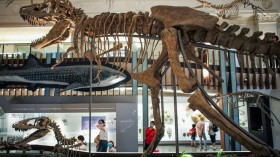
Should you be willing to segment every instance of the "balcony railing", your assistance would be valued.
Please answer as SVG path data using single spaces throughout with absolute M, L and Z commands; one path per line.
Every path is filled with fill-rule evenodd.
M 244 53 L 242 58 L 244 66 L 242 68 L 237 61 L 237 59 L 229 61 L 228 57 L 222 58 L 220 57 L 220 53 L 225 53 L 227 57 L 231 53 L 236 53 L 233 51 L 228 51 L 211 46 L 203 45 L 199 45 L 196 50 L 196 56 L 219 76 L 220 74 L 220 60 L 224 59 L 227 61 L 225 66 L 226 68 L 227 79 L 229 79 L 230 67 L 230 62 L 233 62 L 236 67 L 236 82 L 240 89 L 276 89 L 276 75 L 279 73 L 280 69 L 276 67 L 276 58 L 270 58 L 272 68 L 276 74 L 271 76 L 263 63 L 263 56 L 254 56 L 256 71 L 253 67 L 248 54 Z M 29 53 L 31 53 L 38 57 L 43 64 L 54 64 L 64 53 L 60 45 L 57 46 L 56 51 L 54 47 L 49 48 L 38 51 L 33 50 L 28 44 L 14 44 L 12 45 L 1 45 L 2 49 L 2 53 L 0 53 L 0 64 L 2 67 L 7 64 L 12 67 L 18 67 L 23 65 L 25 59 L 27 59 Z M 40 88 L 34 92 L 27 90 L 24 86 L 16 85 L 12 85 L 0 90 L 0 95 L 5 96 L 82 96 L 86 96 L 90 95 L 89 92 L 72 91 L 58 92 L 62 89 L 44 88 Z M 206 90 L 215 91 L 221 86 L 219 82 L 201 66 L 192 61 L 190 61 L 192 69 L 201 84 Z M 143 85 L 140 83 L 135 87 L 133 87 L 132 80 L 125 84 L 113 89 L 102 91 L 93 91 L 91 95 L 132 95 L 133 88 L 141 87 Z M 164 66 L 162 71 L 167 70 L 166 74 L 162 78 L 163 85 L 164 89 L 172 89 L 172 85 L 171 68 L 169 68 L 169 61 Z M 65 62 L 73 62 L 86 61 L 86 58 L 79 58 L 76 54 L 70 53 L 65 60 Z M 149 54 L 148 62 L 148 66 L 154 63 L 161 52 L 160 51 Z M 182 71 L 188 76 L 190 75 L 183 60 L 181 54 L 179 58 L 181 62 Z M 127 70 L 131 72 L 133 68 L 132 58 L 126 66 Z M 107 56 L 109 57 L 103 58 L 103 62 L 109 60 L 110 63 L 116 64 L 112 56 Z M 141 65 L 137 69 L 138 72 L 144 71 Z M 119 57 L 119 61 L 123 61 L 125 57 Z M 133 50 L 133 53 L 141 54 L 138 52 Z M 126 52 L 126 47 L 123 51 Z M 179 89 L 178 84 L 176 87 Z M 54 50 L 55 52 L 49 52 Z M 229 82 L 227 86 L 230 86 Z M 64 48 L 68 46 L 64 46 Z

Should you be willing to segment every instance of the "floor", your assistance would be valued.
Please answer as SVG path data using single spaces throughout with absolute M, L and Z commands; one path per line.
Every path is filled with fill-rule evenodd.
M 179 148 L 179 152 L 183 152 L 183 151 L 187 153 L 196 152 L 218 152 L 220 149 L 221 148 L 220 145 L 216 145 L 216 150 L 213 150 L 211 146 L 209 145 L 208 144 L 208 148 L 207 150 L 201 149 L 198 147 L 192 147 L 189 145 L 180 145 Z M 176 152 L 176 146 L 174 145 L 161 145 L 157 147 L 157 150 L 159 150 L 159 152 L 165 152 L 163 153 L 167 152 L 169 153 L 172 152 Z M 141 146 L 138 147 L 138 152 L 139 152 L 143 151 L 143 147 Z
M 207 150 L 201 149 L 197 146 L 198 147 L 191 147 L 190 144 L 180 144 L 179 147 L 179 152 L 183 152 L 184 151 L 188 153 L 189 151 L 189 153 L 194 152 L 218 152 L 220 149 L 221 148 L 219 144 L 216 145 L 216 150 L 214 150 L 213 151 L 212 146 L 209 142 L 207 146 L 208 148 Z M 168 144 L 160 144 L 157 148 L 158 151 L 159 149 L 159 152 L 170 153 L 176 153 L 176 148 L 175 144 L 170 145 Z M 143 147 L 142 145 L 138 145 L 138 152 L 143 152 Z M 95 152 L 95 144 L 94 144 L 90 147 L 92 148 L 92 152 Z
M 185 152 L 186 153 L 199 153 L 212 152 L 216 152 L 220 151 L 220 145 L 216 145 L 216 150 L 213 150 L 209 143 L 208 145 L 208 149 L 201 149 L 198 147 L 192 147 L 189 145 L 184 145 L 180 144 L 178 148 L 179 148 L 179 153 Z M 157 150 L 161 153 L 176 153 L 176 146 L 174 145 L 169 145 L 165 144 L 163 145 L 159 145 L 156 150 Z M 143 152 L 143 146 L 141 145 L 138 146 L 138 151 L 139 153 Z M 11 150 L 10 153 L 22 153 L 22 151 Z M 95 146 L 93 145 L 90 147 L 92 148 L 91 152 L 96 152 L 95 150 Z M 28 151 L 25 153 L 39 153 L 36 151 Z M 0 154 L 7 153 L 4 151 L 0 151 Z M 88 152 L 88 150 L 87 150 L 83 152 Z

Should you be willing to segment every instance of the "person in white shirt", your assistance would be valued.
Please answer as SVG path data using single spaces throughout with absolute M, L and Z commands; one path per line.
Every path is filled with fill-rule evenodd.
M 100 137 L 99 145 L 98 150 L 98 152 L 107 152 L 108 145 L 107 147 L 108 141 L 108 131 L 106 127 L 105 126 L 105 121 L 102 119 L 101 118 L 98 122 L 98 125 L 95 126 L 99 129 L 100 129 L 99 135 Z
M 84 136 L 80 135 L 76 138 L 79 139 L 77 141 L 79 145 L 79 150 L 86 150 L 87 149 L 86 145 L 86 141 L 85 143 L 84 139 L 85 141 Z

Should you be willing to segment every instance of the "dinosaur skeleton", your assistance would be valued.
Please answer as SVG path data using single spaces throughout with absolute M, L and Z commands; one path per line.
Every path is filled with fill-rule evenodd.
M 37 129 L 37 130 L 21 141 L 15 143 L 15 147 L 19 149 L 30 149 L 30 145 L 28 143 L 31 141 L 33 141 L 43 137 L 44 136 L 51 130 L 54 132 L 57 143 L 54 151 L 56 151 L 60 150 L 60 152 L 64 149 L 62 148 L 74 147 L 74 146 L 78 147 L 78 145 L 75 145 L 76 140 L 77 141 L 74 137 L 69 139 L 65 138 L 62 134 L 60 129 L 56 122 L 53 121 L 46 117 L 40 117 L 36 118 L 31 118 L 19 121 L 11 126 L 17 131 L 26 131 L 32 129 Z
M 213 4 L 209 2 L 206 0 L 196 0 L 198 1 L 203 4 L 195 7 L 196 8 L 213 8 L 217 10 L 217 16 L 221 17 L 225 19 L 238 16 L 239 12 L 239 7 L 242 5 L 244 5 L 244 7 L 251 6 L 253 10 L 255 16 L 256 14 L 257 16 L 257 12 L 261 12 L 264 11 L 261 7 L 257 6 L 256 6 L 253 4 L 248 0 L 234 0 L 230 3 L 222 4 L 216 5 L 218 4 Z
M 55 24 L 48 34 L 30 45 L 35 48 L 41 48 L 58 43 L 68 38 L 71 33 L 73 33 L 73 46 L 68 49 L 64 56 L 73 51 L 80 55 L 89 54 L 93 54 L 89 59 L 101 64 L 101 59 L 108 58 L 100 49 L 105 50 L 110 48 L 110 37 L 113 38 L 114 43 L 120 43 L 119 36 L 125 36 L 127 40 L 127 50 L 126 57 L 122 63 L 116 59 L 113 61 L 119 63 L 120 67 L 128 64 L 131 56 L 133 36 L 137 35 L 145 39 L 141 41 L 141 51 L 139 63 L 148 55 L 148 50 L 147 46 L 152 42 L 156 45 L 153 39 L 162 41 L 162 52 L 155 62 L 145 71 L 138 73 L 131 73 L 132 78 L 147 85 L 151 92 L 154 119 L 156 126 L 156 134 L 154 139 L 149 147 L 141 156 L 146 156 L 152 153 L 162 138 L 164 133 L 164 127 L 160 118 L 159 99 L 161 72 L 163 66 L 169 59 L 172 71 L 175 75 L 180 88 L 184 92 L 188 93 L 194 91 L 198 85 L 196 78 L 188 78 L 181 68 L 178 52 L 182 52 L 185 61 L 187 64 L 189 59 L 201 65 L 205 68 L 217 79 L 222 82 L 223 80 L 218 76 L 198 58 L 194 54 L 194 43 L 199 42 L 208 42 L 215 45 L 236 49 L 239 54 L 244 51 L 265 56 L 264 61 L 271 74 L 273 72 L 268 65 L 268 57 L 275 56 L 280 58 L 280 54 L 276 52 L 280 47 L 280 43 L 272 43 L 271 39 L 276 33 L 266 33 L 263 41 L 258 37 L 262 35 L 262 32 L 256 32 L 250 37 L 245 36 L 249 32 L 249 28 L 242 28 L 240 34 L 236 35 L 235 32 L 239 30 L 240 26 L 236 25 L 230 26 L 227 23 L 217 24 L 218 18 L 197 10 L 187 7 L 163 6 L 155 6 L 151 8 L 152 14 L 147 13 L 135 13 L 131 12 L 123 13 L 103 13 L 92 18 L 87 16 L 82 9 L 75 9 L 68 0 L 45 0 L 42 3 L 25 6 L 20 9 L 20 14 L 23 19 L 34 25 L 43 25 L 50 21 Z M 248 133 L 244 132 L 241 127 L 233 122 L 222 112 L 218 112 L 212 108 L 202 96 L 197 92 L 189 98 L 193 109 L 199 109 L 205 116 L 228 134 L 254 153 L 266 156 L 270 155 L 279 156 L 278 152 L 268 146 Z M 58 64 L 63 62 L 63 58 L 56 63 Z M 216 104 L 207 98 L 213 106 Z

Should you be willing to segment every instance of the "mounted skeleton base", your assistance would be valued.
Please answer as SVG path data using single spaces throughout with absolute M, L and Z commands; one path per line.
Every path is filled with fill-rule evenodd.
M 250 37 L 245 36 L 249 32 L 249 28 L 242 28 L 240 34 L 235 34 L 241 27 L 237 25 L 229 26 L 227 23 L 217 24 L 218 18 L 197 10 L 187 7 L 161 6 L 155 6 L 151 8 L 152 16 L 147 13 L 135 13 L 131 12 L 123 13 L 103 13 L 92 18 L 87 16 L 82 9 L 75 9 L 68 0 L 45 0 L 43 3 L 25 6 L 20 9 L 21 17 L 29 22 L 33 25 L 43 25 L 50 21 L 55 24 L 48 34 L 30 45 L 35 48 L 42 48 L 54 44 L 59 43 L 67 38 L 73 32 L 73 46 L 68 49 L 64 56 L 68 53 L 72 51 L 82 56 L 88 51 L 94 54 L 88 59 L 96 61 L 101 66 L 101 58 L 107 58 L 106 54 L 99 50 L 107 51 L 110 47 L 110 42 L 119 43 L 119 36 L 124 34 L 127 38 L 127 44 L 128 50 L 124 62 L 118 62 L 119 66 L 123 68 L 127 65 L 131 57 L 132 49 L 132 39 L 135 34 L 141 37 L 159 39 L 162 41 L 162 52 L 156 61 L 146 70 L 140 73 L 131 73 L 132 78 L 147 85 L 151 91 L 154 118 L 157 132 L 155 137 L 149 148 L 144 152 L 142 156 L 146 156 L 152 153 L 162 138 L 164 133 L 164 129 L 160 117 L 159 106 L 160 76 L 163 65 L 169 60 L 171 65 L 172 71 L 176 76 L 180 89 L 184 92 L 188 93 L 194 91 L 197 83 L 196 79 L 187 77 L 181 68 L 179 60 L 179 52 L 184 52 L 187 58 L 201 65 L 206 69 L 217 79 L 221 82 L 224 81 L 199 59 L 195 56 L 194 43 L 199 42 L 207 42 L 227 48 L 233 48 L 237 50 L 238 56 L 243 54 L 240 52 L 246 51 L 252 55 L 256 54 L 263 55 L 266 66 L 271 74 L 275 74 L 268 64 L 268 58 L 272 56 L 276 56 L 280 59 L 280 53 L 276 53 L 280 48 L 280 43 L 272 43 L 271 39 L 276 33 L 266 33 L 263 41 L 259 38 L 263 32 L 256 32 Z M 212 110 L 207 110 L 209 106 L 206 101 L 202 103 L 192 101 L 193 108 L 202 111 L 207 118 L 211 120 L 227 133 L 234 136 L 232 131 L 228 127 L 238 132 L 241 128 L 231 124 L 228 119 L 220 118 L 214 118 L 213 115 L 219 117 L 224 115 L 214 114 Z M 277 152 L 257 141 L 252 141 L 247 133 L 236 139 L 254 153 L 260 153 L 265 156 L 273 155 L 278 156 Z M 183 43 L 183 48 L 179 49 L 177 30 L 182 30 L 181 36 Z M 140 55 L 139 61 L 148 56 L 145 50 Z M 61 63 L 64 58 L 57 62 L 57 64 Z M 109 36 L 113 36 L 113 41 L 109 38 Z M 204 101 L 200 96 L 198 100 Z M 253 66 L 255 61 L 251 60 Z M 142 49 L 146 50 L 145 45 Z M 243 66 L 242 61 L 239 65 Z M 200 105 L 200 107 L 195 106 Z

